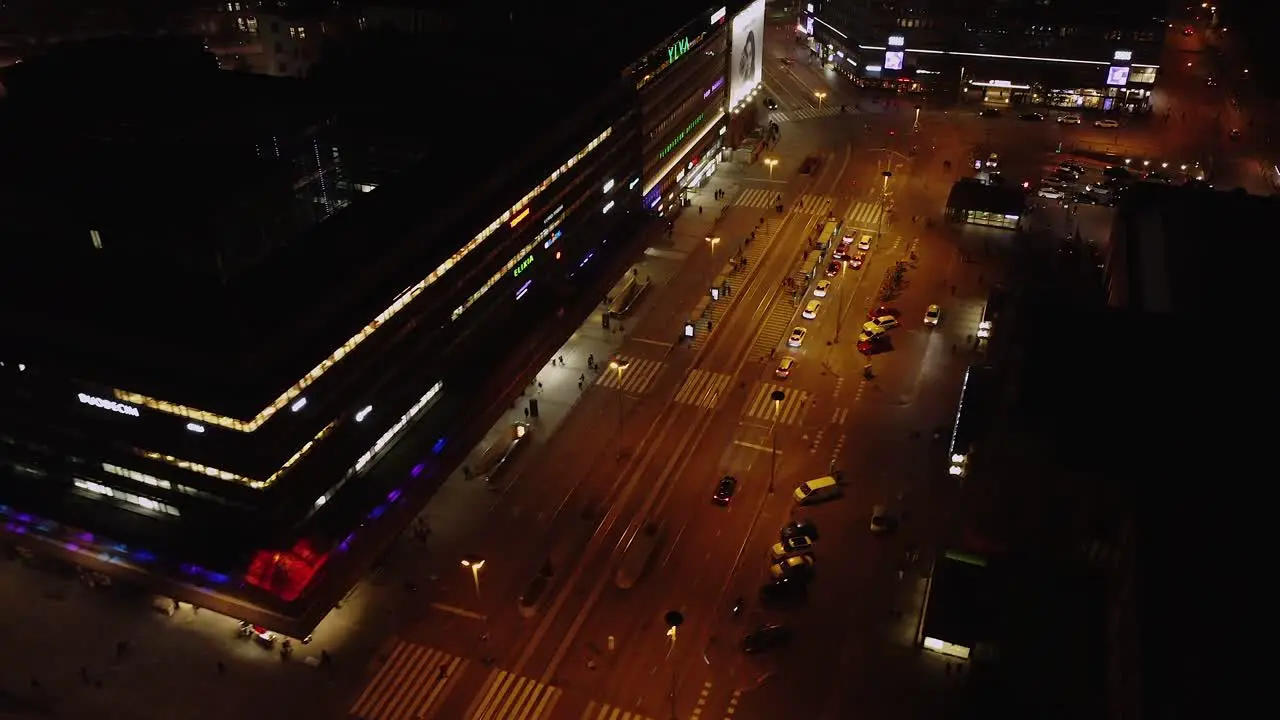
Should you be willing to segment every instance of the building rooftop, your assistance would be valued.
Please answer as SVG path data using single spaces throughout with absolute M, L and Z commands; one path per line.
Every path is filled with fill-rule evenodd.
M 373 319 L 406 287 L 426 277 L 440 262 L 610 123 L 622 103 L 604 91 L 617 86 L 625 66 L 694 16 L 669 1 L 620 23 L 612 10 L 567 14 L 547 13 L 484 29 L 468 51 L 438 39 L 378 37 L 373 50 L 354 53 L 300 83 L 211 71 L 200 55 L 181 63 L 146 62 L 154 47 L 129 46 L 120 62 L 86 65 L 83 55 L 45 65 L 29 61 L 0 79 L 9 97 L 0 103 L 0 121 L 27 131 L 1 137 L 0 208 L 17 210 L 35 194 L 49 198 L 42 210 L 4 215 L 36 219 L 24 229 L 28 242 L 8 244 L 0 273 L 0 317 L 9 357 L 83 379 L 242 417 L 250 417 Z M 125 223 L 164 217 L 193 224 L 217 224 L 226 189 L 296 177 L 295 168 L 262 167 L 258 154 L 264 134 L 278 128 L 304 134 L 320 126 L 350 145 L 398 142 L 422 156 L 385 184 L 277 247 L 260 249 L 270 256 L 232 277 L 209 271 L 200 231 L 161 233 L 118 253 L 105 224 L 99 252 L 86 231 L 58 244 L 41 237 L 42 223 L 97 229 L 86 221 L 100 217 Z M 408 246 L 402 238 L 428 224 L 439 241 Z M 96 113 L 58 110 L 91 105 Z M 256 237 L 243 239 L 250 251 L 258 250 Z M 286 352 L 261 352 L 265 341 Z M 245 203 L 255 196 L 231 193 Z M 59 103 L 43 102 L 61 92 Z
M 948 552 L 940 557 L 935 566 L 923 630 L 925 635 L 948 643 L 973 649 L 982 643 L 995 640 L 990 635 L 993 609 L 990 594 L 990 576 L 983 558 L 962 553 Z
M 1025 197 L 1020 189 L 998 184 L 986 184 L 974 178 L 961 178 L 952 187 L 945 205 L 949 208 L 960 210 L 973 210 L 1020 216 L 1023 212 L 1025 204 Z

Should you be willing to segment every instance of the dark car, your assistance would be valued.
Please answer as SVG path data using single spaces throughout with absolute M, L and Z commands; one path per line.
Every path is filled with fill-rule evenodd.
M 1029 121 L 1041 121 L 1045 120 L 1045 115 L 1038 112 L 1029 112 L 1027 113 L 1023 113 L 1018 116 L 1018 120 Z
M 789 644 L 795 635 L 790 627 L 779 625 L 764 625 L 743 637 L 743 653 L 751 654 L 771 650 Z
M 1241 131 L 1238 129 L 1232 129 L 1229 134 L 1229 138 L 1233 141 L 1238 141 L 1241 137 Z
M 987 108 L 980 111 L 979 116 L 984 117 L 1001 117 L 1002 113 L 999 109 L 995 108 Z
M 774 110 L 778 109 L 778 103 L 775 99 L 771 98 L 764 98 L 764 104 L 768 110 Z
M 826 272 L 827 277 L 834 277 L 840 274 L 842 262 L 836 260 L 832 260 L 827 267 Z
M 1078 176 L 1084 174 L 1085 170 L 1084 166 L 1077 162 L 1068 160 L 1060 163 L 1058 167 L 1074 173 Z
M 819 538 L 818 528 L 810 519 L 801 519 L 789 523 L 781 528 L 779 535 L 781 541 L 786 541 L 794 537 L 798 537 L 803 536 L 815 541 Z
M 760 598 L 762 603 L 776 607 L 792 607 L 801 603 L 807 598 L 808 586 L 805 581 L 788 578 L 784 578 L 764 585 L 760 589 Z
M 901 317 L 901 311 L 895 308 L 885 305 L 881 305 L 868 311 L 868 320 L 875 320 L 881 317 L 889 316 L 896 318 Z
M 859 353 L 868 356 L 891 350 L 891 343 L 889 333 L 881 333 L 863 341 L 856 342 L 856 348 Z
M 731 476 L 724 476 L 719 481 L 712 497 L 712 503 L 723 506 L 728 505 L 736 492 L 737 484 L 736 478 Z

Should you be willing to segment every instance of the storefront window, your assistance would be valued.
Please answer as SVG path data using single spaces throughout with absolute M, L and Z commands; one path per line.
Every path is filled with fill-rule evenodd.
M 1002 228 L 1007 229 L 1016 229 L 1019 221 L 1019 216 L 976 210 L 968 210 L 965 216 L 966 222 L 971 224 Z

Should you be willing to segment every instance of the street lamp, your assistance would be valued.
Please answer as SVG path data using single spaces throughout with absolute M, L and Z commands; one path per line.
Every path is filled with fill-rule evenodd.
M 625 410 L 624 407 L 624 395 L 622 381 L 624 372 L 629 366 L 629 361 L 614 357 L 609 364 L 610 369 L 616 370 L 618 378 L 618 405 L 619 409 L 618 420 L 618 457 L 622 459 L 623 453 L 623 437 Z
M 473 579 L 478 602 L 481 597 L 479 573 L 484 566 L 486 561 L 476 556 L 466 556 L 461 561 L 461 566 L 470 570 Z
M 786 396 L 784 391 L 780 390 L 775 390 L 771 393 L 770 397 L 774 404 L 774 412 L 773 421 L 770 429 L 771 435 L 771 458 L 768 494 L 772 495 L 775 491 L 776 461 L 777 454 L 776 441 L 776 428 L 780 413 L 780 407 Z
M 915 116 L 913 126 L 914 131 L 918 132 L 920 127 L 920 115 L 922 107 L 921 105 L 917 104 L 914 109 L 915 111 Z
M 838 344 L 842 325 L 842 317 L 844 310 L 844 282 L 843 275 L 848 266 L 848 261 L 846 260 L 841 262 L 839 275 L 837 279 L 839 283 L 837 289 L 836 327 L 834 341 Z
M 671 667 L 672 672 L 670 694 L 670 701 L 671 719 L 676 720 L 677 716 L 676 703 L 676 694 L 678 683 L 677 666 L 670 662 L 676 644 L 678 633 L 678 627 L 683 624 L 684 618 L 683 614 L 677 610 L 670 610 L 665 613 L 663 617 L 667 630 L 665 634 L 669 641 L 668 651 L 665 659 Z
M 768 157 L 763 160 L 763 163 L 768 167 L 769 171 L 770 181 L 773 177 L 773 173 L 774 169 L 778 163 L 777 159 L 772 157 Z
M 718 237 L 707 236 L 705 239 L 710 248 L 710 252 L 709 256 L 712 267 L 713 273 L 715 269 L 715 259 L 714 255 L 716 246 L 722 238 Z
M 887 189 L 889 181 L 894 174 L 890 171 L 886 170 L 882 172 L 882 187 L 881 210 L 878 221 L 877 238 L 881 235 L 883 227 L 884 217 L 886 213 L 887 195 Z
M 824 91 L 819 91 L 814 93 L 818 100 L 818 108 L 821 109 L 823 104 L 824 99 L 827 97 L 828 93 Z

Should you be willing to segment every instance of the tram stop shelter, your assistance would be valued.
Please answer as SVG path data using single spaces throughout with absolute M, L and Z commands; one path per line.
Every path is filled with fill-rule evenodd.
M 1026 199 L 1021 189 L 1001 182 L 985 183 L 975 178 L 961 178 L 952 187 L 947 199 L 946 208 L 948 218 L 952 221 L 1013 230 L 1017 229 L 1026 208 Z

